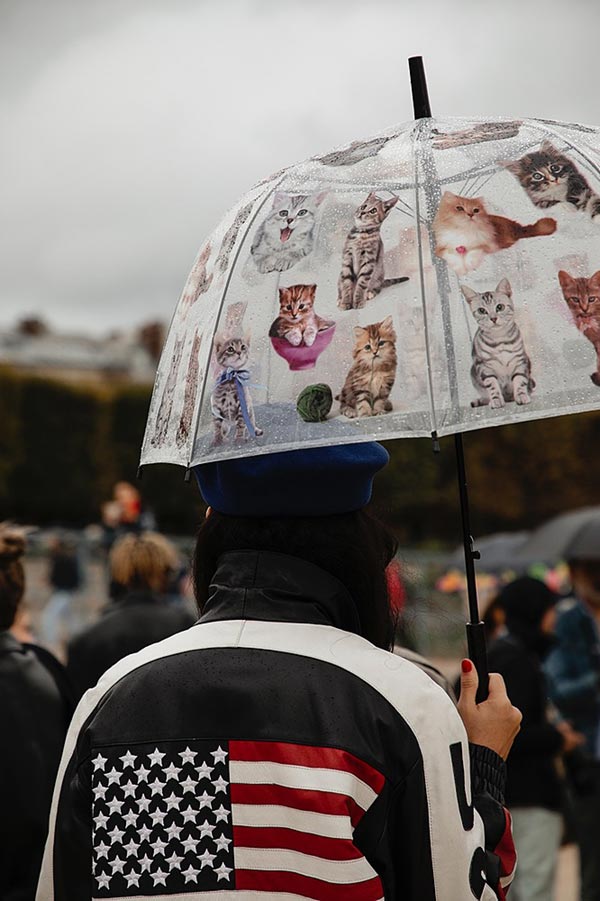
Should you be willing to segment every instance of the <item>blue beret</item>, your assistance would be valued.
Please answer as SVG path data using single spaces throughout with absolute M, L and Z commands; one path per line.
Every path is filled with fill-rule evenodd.
M 365 506 L 371 499 L 373 476 L 389 462 L 389 454 L 378 442 L 368 442 L 339 446 L 329 446 L 231 459 L 195 466 L 194 471 L 202 495 L 206 503 L 221 513 L 238 516 L 267 517 L 327 516 L 356 510 Z

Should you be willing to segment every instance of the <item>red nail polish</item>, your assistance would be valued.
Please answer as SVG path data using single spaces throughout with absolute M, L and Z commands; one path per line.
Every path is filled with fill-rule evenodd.
M 471 672 L 473 666 L 471 661 L 467 659 L 463 659 L 465 660 L 462 660 L 461 665 L 462 672 L 466 674 Z

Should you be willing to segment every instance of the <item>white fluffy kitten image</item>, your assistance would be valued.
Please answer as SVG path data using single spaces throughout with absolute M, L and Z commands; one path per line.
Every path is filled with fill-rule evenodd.
M 251 247 L 251 254 L 260 273 L 288 270 L 313 250 L 316 218 L 319 207 L 326 196 L 326 192 L 313 195 L 292 195 L 276 191 L 273 200 L 273 207 L 268 215 L 258 228 Z

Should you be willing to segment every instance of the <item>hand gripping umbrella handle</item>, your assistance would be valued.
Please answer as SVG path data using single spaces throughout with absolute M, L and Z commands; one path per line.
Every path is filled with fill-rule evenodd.
M 480 703 L 488 698 L 489 686 L 489 682 L 487 652 L 484 622 L 467 623 L 466 627 L 469 658 L 473 661 L 476 670 L 478 674 L 479 683 L 476 695 L 476 702 Z

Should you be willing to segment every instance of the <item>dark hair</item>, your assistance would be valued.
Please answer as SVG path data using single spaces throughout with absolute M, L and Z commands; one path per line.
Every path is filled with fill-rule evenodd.
M 301 558 L 320 567 L 338 579 L 347 589 L 354 601 L 359 615 L 362 635 L 375 645 L 388 650 L 392 648 L 395 630 L 395 619 L 388 601 L 385 569 L 396 553 L 397 543 L 394 534 L 364 509 L 354 512 L 322 517 L 255 518 L 230 516 L 213 511 L 201 526 L 197 538 L 193 564 L 194 589 L 200 612 L 208 599 L 210 586 L 220 555 L 233 550 L 272 551 Z
M 25 589 L 25 578 L 24 571 L 20 558 L 25 553 L 26 541 L 24 533 L 5 524 L 0 523 L 0 629 L 9 629 L 13 623 Z

